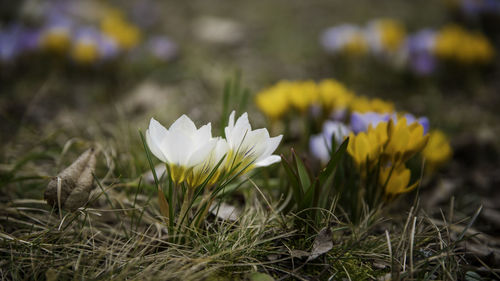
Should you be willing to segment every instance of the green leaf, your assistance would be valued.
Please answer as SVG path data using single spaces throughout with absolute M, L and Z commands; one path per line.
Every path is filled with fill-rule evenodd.
M 294 150 L 292 148 L 292 154 L 294 163 L 296 167 L 297 174 L 299 178 L 303 192 L 307 194 L 311 186 L 311 180 L 308 172 L 302 160 L 301 160 L 299 156 L 298 158 Z
M 465 280 L 468 281 L 481 281 L 483 280 L 479 274 L 473 271 L 467 271 L 465 275 Z
M 297 204 L 299 204 L 304 195 L 301 187 L 298 175 L 294 172 L 291 165 L 288 160 L 283 156 L 285 155 L 281 155 L 282 161 L 281 160 L 282 165 L 284 168 L 287 175 L 288 179 L 289 182 L 292 187 L 294 200 L 295 200 Z
M 325 182 L 327 182 L 329 179 L 334 173 L 334 172 L 341 161 L 346 151 L 348 145 L 349 139 L 350 138 L 346 138 L 344 141 L 333 155 L 327 165 L 320 173 L 318 177 L 319 182 L 320 186 L 323 186 Z

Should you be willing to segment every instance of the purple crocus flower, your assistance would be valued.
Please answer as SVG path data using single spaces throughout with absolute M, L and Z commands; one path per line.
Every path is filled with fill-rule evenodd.
M 420 75 L 428 75 L 434 72 L 436 68 L 436 59 L 432 54 L 428 53 L 419 53 L 412 55 L 410 58 L 410 66 L 413 71 Z
M 117 56 L 119 52 L 119 49 L 117 44 L 115 40 L 101 33 L 97 39 L 97 41 L 99 53 L 102 59 L 111 59 Z
M 118 53 L 118 48 L 116 42 L 112 39 L 103 34 L 94 28 L 92 27 L 86 26 L 78 29 L 75 33 L 73 40 L 75 44 L 81 43 L 82 44 L 94 45 L 97 49 L 99 58 L 102 59 L 109 59 L 116 56 Z
M 147 45 L 152 55 L 156 58 L 163 61 L 167 61 L 171 59 L 177 55 L 178 48 L 176 44 L 166 36 L 157 36 L 152 38 L 148 41 Z
M 409 65 L 416 73 L 423 75 L 427 75 L 431 73 L 435 70 L 436 66 L 436 59 L 432 53 L 435 43 L 436 32 L 428 29 L 424 29 L 409 37 L 406 42 L 406 47 L 408 55 Z
M 323 130 L 320 134 L 311 136 L 309 143 L 311 153 L 315 157 L 319 159 L 324 163 L 328 162 L 332 149 L 332 138 L 334 139 L 337 147 L 342 143 L 345 137 L 349 135 L 350 131 L 343 123 L 335 121 L 326 121 L 323 125 Z
M 461 4 L 461 7 L 464 14 L 470 17 L 477 17 L 482 11 L 483 2 L 475 0 L 462 0 L 460 4 Z
M 407 40 L 407 45 L 410 52 L 432 52 L 433 49 L 435 44 L 436 33 L 434 30 L 428 29 L 424 29 L 410 36 Z
M 374 112 L 369 112 L 363 113 L 353 112 L 351 115 L 350 124 L 351 130 L 356 133 L 367 131 L 369 126 L 375 127 L 381 122 L 387 122 L 390 118 L 390 114 L 382 114 Z
M 16 58 L 20 51 L 18 47 L 19 37 L 21 31 L 19 26 L 15 25 L 5 30 L 0 31 L 0 61 L 10 61 Z
M 32 51 L 39 47 L 38 46 L 40 38 L 40 32 L 39 30 L 35 30 L 25 29 L 21 34 L 19 40 L 19 46 L 20 50 L 25 51 Z
M 484 13 L 495 14 L 496 14 L 500 13 L 500 0 L 484 0 L 482 9 Z

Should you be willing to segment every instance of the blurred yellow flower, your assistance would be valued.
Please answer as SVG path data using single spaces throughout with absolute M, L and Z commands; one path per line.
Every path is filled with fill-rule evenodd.
M 280 118 L 286 113 L 289 108 L 288 92 L 290 87 L 290 82 L 285 81 L 281 81 L 276 85 L 262 91 L 257 94 L 255 100 L 257 106 L 265 115 L 271 119 L 275 120 Z
M 404 117 L 397 121 L 395 124 L 393 120 L 389 121 L 387 130 L 388 138 L 388 142 L 383 154 L 389 158 L 392 163 L 396 165 L 404 162 L 423 149 L 427 143 L 429 138 L 429 134 L 424 134 L 424 128 L 420 123 L 416 122 L 408 125 L 407 119 Z
M 42 47 L 48 50 L 56 52 L 61 53 L 65 52 L 70 46 L 70 35 L 68 29 L 64 28 L 54 27 L 56 28 L 51 28 L 45 31 L 42 35 L 40 41 Z
M 345 109 L 353 98 L 354 96 L 344 85 L 336 80 L 332 79 L 326 79 L 321 81 L 318 85 L 318 92 L 319 100 L 323 108 L 327 110 Z
M 404 25 L 400 22 L 396 20 L 392 19 L 382 19 L 375 22 L 376 27 L 380 33 L 380 42 L 383 49 L 392 52 L 397 51 L 403 43 L 406 37 L 406 33 Z
M 429 171 L 433 171 L 441 166 L 447 162 L 452 156 L 453 152 L 447 137 L 443 132 L 438 130 L 433 130 L 430 134 L 429 140 L 422 152 L 422 156 L 426 159 L 426 167 Z
M 354 56 L 358 56 L 367 53 L 368 49 L 368 44 L 366 40 L 363 35 L 364 34 L 360 34 L 356 33 L 358 34 L 353 34 L 350 39 L 346 44 L 344 47 L 344 51 L 349 55 Z
M 391 166 L 382 168 L 380 171 L 379 182 L 380 185 L 385 186 L 385 195 L 396 195 L 408 192 L 414 189 L 417 185 L 418 181 L 410 186 L 409 185 L 411 174 L 410 170 L 403 165 L 394 168 Z
M 361 95 L 360 97 L 355 97 L 351 100 L 350 105 L 350 110 L 355 112 L 362 113 L 370 112 L 385 113 L 390 113 L 394 112 L 394 104 L 391 102 L 385 101 L 378 98 L 370 99 Z
M 97 45 L 93 42 L 86 40 L 82 40 L 80 41 L 75 43 L 72 48 L 71 55 L 76 62 L 84 64 L 92 63 L 92 62 L 96 61 L 99 55 Z
M 490 62 L 494 55 L 494 48 L 485 36 L 479 33 L 471 33 L 459 26 L 452 24 L 453 25 L 448 25 L 442 28 L 437 35 L 434 50 L 435 54 L 440 57 L 446 59 L 452 59 L 464 63 L 485 63 Z
M 118 46 L 125 49 L 129 49 L 137 45 L 140 39 L 140 31 L 138 27 L 126 21 L 126 20 L 120 13 L 116 12 L 109 12 L 101 21 L 101 28 L 102 32 L 114 40 L 115 40 Z
M 301 112 L 305 112 L 309 107 L 317 101 L 318 97 L 318 91 L 316 83 L 311 80 L 306 81 L 297 81 L 292 83 L 289 91 L 290 103 L 297 109 Z

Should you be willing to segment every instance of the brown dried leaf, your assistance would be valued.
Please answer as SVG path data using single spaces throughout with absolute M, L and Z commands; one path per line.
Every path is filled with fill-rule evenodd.
M 85 205 L 93 188 L 93 174 L 96 164 L 96 151 L 94 148 L 90 148 L 79 156 L 73 163 L 61 172 L 49 182 L 45 192 L 44 197 L 48 204 L 54 207 L 73 211 Z
M 320 230 L 320 231 L 314 241 L 312 250 L 308 259 L 308 261 L 312 260 L 325 253 L 326 253 L 333 248 L 332 234 L 331 230 L 329 226 L 327 226 Z

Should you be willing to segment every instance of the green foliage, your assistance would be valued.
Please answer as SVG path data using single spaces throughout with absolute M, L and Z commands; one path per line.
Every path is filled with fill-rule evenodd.
M 337 172 L 342 162 L 349 141 L 347 138 L 332 155 L 331 159 L 328 163 L 325 168 L 320 171 L 318 175 L 313 177 L 302 160 L 298 157 L 293 149 L 291 150 L 292 158 L 291 162 L 282 155 L 282 165 L 285 169 L 293 200 L 289 202 L 294 210 L 303 218 L 311 219 L 317 225 L 321 223 L 319 220 L 319 209 L 331 209 L 334 204 L 334 192 L 337 186 L 332 186 Z M 343 179 L 339 178 L 334 184 L 342 184 Z

